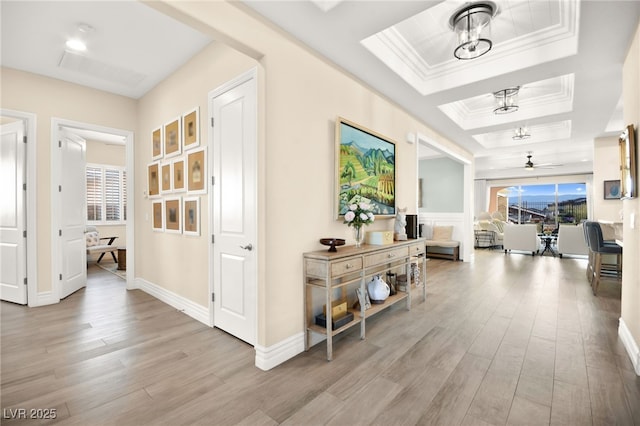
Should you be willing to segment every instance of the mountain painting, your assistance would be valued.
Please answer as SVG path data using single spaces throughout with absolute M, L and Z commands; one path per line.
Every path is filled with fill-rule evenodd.
M 395 215 L 395 144 L 386 138 L 371 131 L 360 127 L 355 124 L 339 117 L 336 123 L 337 158 L 336 163 L 338 188 L 337 195 L 338 216 L 344 215 L 355 196 L 359 195 L 365 199 L 371 204 L 376 215 Z

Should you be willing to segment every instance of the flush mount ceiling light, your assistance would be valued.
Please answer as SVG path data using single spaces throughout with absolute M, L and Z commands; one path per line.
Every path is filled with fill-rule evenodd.
M 92 33 L 95 29 L 90 25 L 85 23 L 81 23 L 77 25 L 76 33 L 79 34 L 75 37 L 69 38 L 65 43 L 66 47 L 71 50 L 75 51 L 80 52 L 86 51 L 87 47 L 84 39 L 87 34 Z
M 491 33 L 490 29 L 491 19 L 498 13 L 498 8 L 494 2 L 487 1 L 467 4 L 453 14 L 449 20 L 449 27 L 456 33 L 457 41 L 456 47 L 454 51 L 454 55 L 457 59 L 464 60 L 474 59 L 485 54 L 492 48 Z
M 517 140 L 523 140 L 528 138 L 531 136 L 527 127 L 519 127 L 515 129 L 512 139 Z
M 494 111 L 495 114 L 504 114 L 511 113 L 517 111 L 519 107 L 517 103 L 520 86 L 504 89 L 493 93 L 496 99 L 496 107 Z

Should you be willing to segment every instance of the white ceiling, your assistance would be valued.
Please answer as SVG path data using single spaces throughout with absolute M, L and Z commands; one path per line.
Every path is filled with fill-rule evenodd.
M 264 0 L 235 3 L 239 7 L 263 17 L 402 106 L 442 135 L 470 150 L 476 157 L 476 177 L 532 176 L 521 168 L 529 151 L 533 153 L 533 163 L 563 164 L 554 169 L 537 169 L 535 175 L 591 172 L 594 138 L 617 135 L 622 128 L 621 81 L 622 64 L 640 15 L 640 1 L 587 1 L 525 0 L 495 1 L 501 10 L 492 23 L 493 49 L 481 58 L 460 62 L 453 57 L 454 35 L 448 27 L 449 16 L 465 2 L 458 0 L 436 1 L 356 1 L 322 0 L 275 1 Z M 137 1 L 30 2 L 1 1 L 2 65 L 72 82 L 134 98 L 141 97 L 213 40 L 208 37 Z M 494 91 L 520 85 L 519 110 L 514 114 L 493 115 Z M 81 55 L 65 53 L 64 41 L 71 36 L 84 36 L 89 49 Z M 532 138 L 516 142 L 510 137 L 519 126 L 527 126 Z M 87 23 L 95 30 L 86 34 L 77 31 L 79 23 Z

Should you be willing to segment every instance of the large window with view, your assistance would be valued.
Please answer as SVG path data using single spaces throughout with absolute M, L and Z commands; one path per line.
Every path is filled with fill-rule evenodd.
M 531 223 L 538 224 L 541 232 L 554 230 L 562 223 L 578 223 L 587 219 L 586 183 L 564 183 L 559 184 L 523 185 L 509 187 L 498 193 L 498 207 L 508 219 L 509 222 L 520 224 Z
M 92 164 L 88 164 L 86 168 L 87 198 L 87 220 L 88 224 L 98 225 L 115 224 L 124 224 L 126 220 L 126 170 L 122 167 L 111 166 Z

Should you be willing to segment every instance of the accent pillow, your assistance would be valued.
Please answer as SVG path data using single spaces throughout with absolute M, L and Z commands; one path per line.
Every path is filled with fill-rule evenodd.
M 452 233 L 453 229 L 453 226 L 434 226 L 433 229 L 433 233 L 432 240 L 451 240 Z
M 92 231 L 93 232 L 89 232 L 85 233 L 86 242 L 86 246 L 89 247 L 95 246 L 99 244 L 99 239 L 98 232 Z

